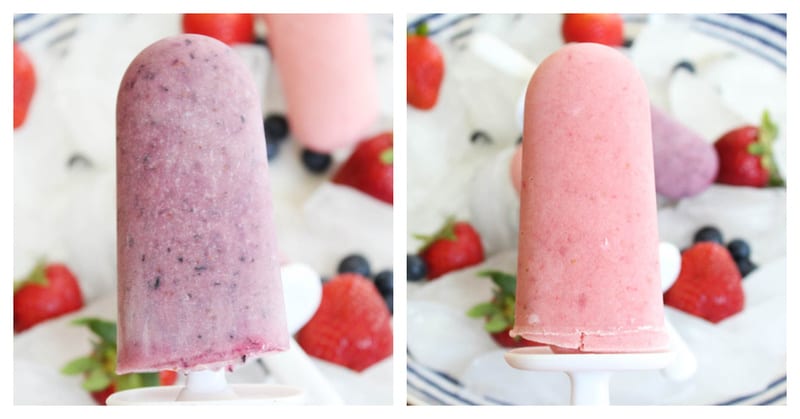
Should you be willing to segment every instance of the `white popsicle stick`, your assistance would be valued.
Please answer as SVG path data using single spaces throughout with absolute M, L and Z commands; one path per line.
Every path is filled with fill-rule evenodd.
M 291 338 L 289 350 L 261 357 L 269 370 L 280 383 L 302 387 L 306 392 L 306 397 L 309 403 L 316 404 L 343 405 L 344 401 L 328 380 L 320 371 L 295 340 Z M 301 327 L 307 323 L 316 311 L 321 301 L 322 289 L 320 277 L 314 270 L 307 266 L 299 264 L 289 264 L 281 267 L 281 273 L 287 316 L 287 323 L 290 335 L 294 335 Z
M 609 381 L 612 374 L 617 371 L 647 370 L 663 368 L 671 362 L 674 357 L 674 352 L 634 353 L 612 353 L 606 354 L 584 353 L 554 353 L 547 347 L 523 347 L 508 351 L 504 356 L 507 363 L 514 368 L 532 371 L 563 371 L 569 376 L 571 385 L 570 405 L 609 405 Z
M 670 348 L 676 355 L 675 360 L 661 371 L 665 376 L 674 381 L 684 381 L 690 378 L 696 373 L 698 365 L 696 357 L 678 332 L 668 319 L 665 318 L 665 323 L 670 339 Z M 665 292 L 672 286 L 677 279 L 679 275 L 681 267 L 681 257 L 680 250 L 675 246 L 670 243 L 665 242 L 661 242 L 659 246 L 659 253 L 660 269 L 662 284 L 662 291 Z

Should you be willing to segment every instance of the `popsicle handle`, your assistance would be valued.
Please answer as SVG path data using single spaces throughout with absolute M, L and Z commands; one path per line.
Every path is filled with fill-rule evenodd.
M 227 382 L 224 369 L 220 369 L 216 371 L 205 370 L 188 372 L 186 386 L 178 393 L 177 401 L 223 400 L 233 400 L 237 396 Z
M 610 404 L 609 391 L 609 383 L 612 372 L 606 371 L 568 371 L 567 374 L 570 378 L 571 388 L 570 404 L 584 406 L 588 405 L 599 406 L 607 406 Z
M 694 354 L 685 342 L 675 327 L 665 318 L 666 328 L 670 338 L 670 349 L 675 352 L 676 356 L 673 362 L 663 369 L 662 372 L 666 377 L 674 381 L 685 381 L 692 377 L 696 373 L 698 365 L 697 360 Z
M 290 339 L 290 345 L 289 350 L 262 358 L 269 369 L 280 383 L 304 388 L 308 402 L 316 404 L 343 405 L 344 401 L 328 380 L 323 375 L 308 356 L 294 339 Z

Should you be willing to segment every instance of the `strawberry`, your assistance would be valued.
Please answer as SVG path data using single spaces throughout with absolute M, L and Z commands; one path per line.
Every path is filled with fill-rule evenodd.
M 454 217 L 449 217 L 442 228 L 431 236 L 421 235 L 415 235 L 414 237 L 424 241 L 423 246 L 417 251 L 428 267 L 428 279 L 433 280 L 446 273 L 480 263 L 484 260 L 484 252 L 480 236 L 468 222 L 457 222 Z
M 40 261 L 24 280 L 14 282 L 14 329 L 15 333 L 21 332 L 39 323 L 79 309 L 83 307 L 83 297 L 77 280 L 70 270 L 65 265 L 58 263 L 50 264 Z
M 183 14 L 182 23 L 184 33 L 189 33 L 205 35 L 215 38 L 229 45 L 240 43 L 252 43 L 255 37 L 254 32 L 254 18 L 252 14 Z
M 378 290 L 370 280 L 358 274 L 346 273 L 338 275 L 324 284 L 321 304 L 312 318 L 296 335 L 297 343 L 310 355 L 360 372 L 391 355 L 393 351 L 393 336 L 391 322 L 391 315 Z
M 768 186 L 783 186 L 784 182 L 775 163 L 772 151 L 772 144 L 777 135 L 777 127 L 770 119 L 766 110 L 762 116 L 761 127 L 744 126 L 728 132 L 716 141 L 714 145 L 719 158 L 719 167 L 716 182 L 730 185 L 760 187 Z
M 507 347 L 538 346 L 542 344 L 524 339 L 520 337 L 510 337 L 509 332 L 513 326 L 515 318 L 516 276 L 498 271 L 480 271 L 477 276 L 490 278 L 496 286 L 493 290 L 493 297 L 491 301 L 473 306 L 467 313 L 468 316 L 476 318 L 485 317 L 484 328 L 499 345 Z
M 83 388 L 88 391 L 97 404 L 105 405 L 108 397 L 115 392 L 141 387 L 161 385 L 173 385 L 177 379 L 177 373 L 173 371 L 165 371 L 146 373 L 135 373 L 120 375 L 115 374 L 117 356 L 116 341 L 116 323 L 96 318 L 83 318 L 74 320 L 73 324 L 86 326 L 100 339 L 92 342 L 93 350 L 89 356 L 73 359 L 62 368 L 61 373 L 68 375 L 75 375 L 80 374 L 84 375 Z
M 565 14 L 562 24 L 562 36 L 565 42 L 590 42 L 602 44 L 610 46 L 622 46 L 624 41 L 623 34 L 623 20 L 619 14 Z
M 36 87 L 36 77 L 33 64 L 25 51 L 20 47 L 18 43 L 14 42 L 14 107 L 14 129 L 18 128 L 25 122 L 30 104 Z
M 437 101 L 444 73 L 444 60 L 439 47 L 427 37 L 427 27 L 424 23 L 417 27 L 416 33 L 407 35 L 407 103 L 419 109 L 426 110 L 433 108 Z
M 726 247 L 714 242 L 699 242 L 683 252 L 682 257 L 681 271 L 676 281 L 664 295 L 665 304 L 705 319 L 713 323 L 717 323 L 741 311 L 744 306 L 744 294 L 741 282 L 742 278 L 737 266 Z
M 386 132 L 364 141 L 360 142 L 351 155 L 339 169 L 332 179 L 334 183 L 350 186 L 386 203 L 393 204 L 393 133 Z

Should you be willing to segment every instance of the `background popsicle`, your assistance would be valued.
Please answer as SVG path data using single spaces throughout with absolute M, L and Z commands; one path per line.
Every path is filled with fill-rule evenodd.
M 330 152 L 357 142 L 367 136 L 378 115 L 378 84 L 366 15 L 344 14 L 317 15 L 313 14 L 270 14 L 265 16 L 268 32 L 269 44 L 276 63 L 287 106 L 287 114 L 291 131 L 294 137 L 306 147 L 318 152 Z
M 592 44 L 569 44 L 556 52 L 540 64 L 527 89 L 522 162 L 522 185 L 516 318 L 512 334 L 554 346 L 558 349 L 594 352 L 641 352 L 665 350 L 667 346 L 658 264 L 658 239 L 649 104 L 646 86 L 632 64 L 621 54 L 608 47 Z
M 141 52 L 130 65 L 121 82 L 117 104 L 118 300 L 119 305 L 118 372 L 170 369 L 186 370 L 231 368 L 252 356 L 289 347 L 279 270 L 265 144 L 258 94 L 247 68 L 229 47 L 214 39 L 197 35 L 180 35 L 158 41 Z

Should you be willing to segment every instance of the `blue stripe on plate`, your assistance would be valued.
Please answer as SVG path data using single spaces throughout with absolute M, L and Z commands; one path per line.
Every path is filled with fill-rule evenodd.
M 778 402 L 783 402 L 780 404 L 785 404 L 786 400 L 785 401 L 787 394 L 785 390 L 784 392 L 776 396 L 775 397 L 761 403 L 758 404 L 761 405 L 771 405 L 778 404 Z
M 711 30 L 701 27 L 696 27 L 695 30 L 700 33 L 702 33 L 710 37 L 724 41 L 748 52 L 762 59 L 783 70 L 787 69 L 786 68 L 785 58 L 781 59 L 777 59 L 765 53 L 761 50 L 757 48 L 743 44 L 740 39 L 736 39 L 736 37 L 728 35 L 724 35 L 717 31 Z
M 409 373 L 409 377 L 413 377 L 433 386 L 433 388 L 452 398 L 465 400 L 465 403 L 475 405 L 512 405 L 509 402 L 482 395 L 475 394 L 466 389 L 462 383 L 457 379 L 446 373 L 428 368 L 414 360 L 412 356 L 408 353 L 407 360 L 407 370 Z M 409 384 L 415 387 L 419 387 L 409 380 Z
M 31 18 L 35 16 L 35 14 L 18 14 L 14 16 L 13 20 L 14 24 L 15 24 L 19 22 L 22 22 Z
M 761 17 L 757 16 L 742 14 L 731 14 L 727 16 L 731 16 L 749 23 L 752 23 L 765 28 L 779 35 L 783 38 L 786 36 L 785 19 L 782 26 L 775 25 Z
M 779 52 L 785 56 L 786 51 L 784 46 L 776 45 L 773 41 L 755 35 L 751 32 L 749 32 L 738 27 L 731 26 L 726 22 L 706 17 L 700 16 L 696 20 L 728 31 L 756 41 L 768 48 Z
M 17 38 L 19 42 L 23 42 L 40 33 L 64 21 L 80 16 L 76 14 L 70 14 L 66 15 L 60 15 L 56 16 L 37 26 L 27 32 L 23 34 L 18 34 Z
M 781 377 L 770 383 L 762 390 L 746 395 L 735 398 L 718 404 L 721 405 L 728 405 L 743 404 L 743 402 L 750 400 L 770 391 L 770 390 L 779 386 L 783 383 L 784 393 L 785 395 L 785 385 L 787 380 L 787 376 L 785 375 Z

